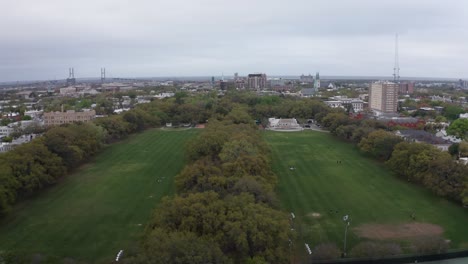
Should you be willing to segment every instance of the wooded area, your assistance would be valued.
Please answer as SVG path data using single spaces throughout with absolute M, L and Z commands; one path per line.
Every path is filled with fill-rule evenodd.
M 49 128 L 43 135 L 0 156 L 0 216 L 6 215 L 17 201 L 26 198 L 55 183 L 61 178 L 89 160 L 108 144 L 122 139 L 130 134 L 167 123 L 182 124 L 208 123 L 204 131 L 186 146 L 189 163 L 176 178 L 177 196 L 173 198 L 166 198 L 157 209 L 144 237 L 140 251 L 128 258 L 126 263 L 185 263 L 189 260 L 193 263 L 287 263 L 290 255 L 290 242 L 293 238 L 287 214 L 280 211 L 275 189 L 278 180 L 271 170 L 268 149 L 255 122 L 265 125 L 268 117 L 296 118 L 303 122 L 312 119 L 339 138 L 356 144 L 364 153 L 383 162 L 400 176 L 413 183 L 421 184 L 439 196 L 446 197 L 460 203 L 468 204 L 468 166 L 457 163 L 448 153 L 426 144 L 404 142 L 401 138 L 389 132 L 387 127 L 375 120 L 357 120 L 349 118 L 344 110 L 330 108 L 318 100 L 270 96 L 259 97 L 248 93 L 233 92 L 219 98 L 213 93 L 195 97 L 180 92 L 174 98 L 154 101 L 137 107 L 125 113 L 97 119 L 90 123 L 78 123 Z
M 187 145 L 187 155 L 191 162 L 176 178 L 177 196 L 173 198 L 166 198 L 155 212 L 145 236 L 141 252 L 128 260 L 124 263 L 287 263 L 289 258 L 289 243 L 291 236 L 288 215 L 279 210 L 276 196 L 274 190 L 277 180 L 269 166 L 268 149 L 255 125 L 245 109 L 236 107 L 224 117 L 210 119 L 206 128 L 197 138 Z

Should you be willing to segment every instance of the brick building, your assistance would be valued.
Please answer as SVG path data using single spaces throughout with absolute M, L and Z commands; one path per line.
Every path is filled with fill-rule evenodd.
M 252 90 L 262 90 L 267 88 L 267 78 L 266 74 L 249 74 L 247 80 L 248 88 Z
M 44 125 L 46 126 L 59 125 L 68 123 L 79 122 L 88 122 L 92 120 L 95 116 L 96 114 L 94 110 L 92 110 L 81 112 L 76 112 L 73 110 L 69 110 L 65 112 L 48 112 L 43 114 Z

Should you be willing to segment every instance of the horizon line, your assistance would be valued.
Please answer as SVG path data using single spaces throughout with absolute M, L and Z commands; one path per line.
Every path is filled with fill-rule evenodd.
M 110 80 L 115 79 L 160 79 L 165 78 L 169 79 L 188 78 L 221 78 L 222 75 L 171 75 L 166 76 L 160 76 L 118 77 L 111 77 L 105 78 Z M 393 76 L 389 75 L 388 76 L 366 75 L 324 75 L 320 76 L 320 80 L 332 80 L 338 78 L 342 80 L 346 80 L 346 78 L 354 79 L 371 80 L 383 80 L 386 78 L 393 79 Z M 430 77 L 424 76 L 420 77 L 416 76 L 400 76 L 400 79 L 407 80 L 427 80 L 434 81 L 439 80 L 450 81 L 466 80 L 468 78 L 450 77 Z M 37 82 L 60 81 L 66 80 L 68 78 L 61 78 L 59 79 L 32 79 L 9 81 L 0 81 L 1 85 L 19 83 Z M 266 76 L 275 77 L 286 77 L 294 79 L 299 79 L 301 75 L 268 75 Z M 76 80 L 90 80 L 94 79 L 98 80 L 102 79 L 98 76 L 96 77 L 75 77 Z M 234 75 L 224 75 L 224 77 L 234 77 Z M 240 75 L 240 77 L 247 77 L 246 76 Z

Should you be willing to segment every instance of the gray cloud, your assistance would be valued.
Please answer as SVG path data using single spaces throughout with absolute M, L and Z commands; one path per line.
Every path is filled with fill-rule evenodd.
M 135 1 L 125 0 L 76 1 L 60 0 L 15 0 L 1 4 L 0 29 L 0 81 L 60 78 L 66 77 L 68 67 L 74 66 L 77 77 L 98 77 L 100 67 L 106 66 L 108 74 L 115 77 L 140 76 L 211 75 L 256 72 L 291 75 L 319 71 L 325 75 L 391 75 L 393 66 L 394 33 L 400 33 L 400 63 L 402 76 L 415 76 L 460 77 L 468 76 L 465 65 L 468 60 L 468 21 L 464 16 L 468 6 L 466 1 L 404 0 L 383 1 L 367 0 L 294 0 L 290 1 L 262 0 L 223 1 L 219 0 L 139 0 Z

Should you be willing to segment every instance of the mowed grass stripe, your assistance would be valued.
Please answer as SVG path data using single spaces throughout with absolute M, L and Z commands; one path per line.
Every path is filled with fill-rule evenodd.
M 313 246 L 319 243 L 334 242 L 339 246 L 343 247 L 344 224 L 342 217 L 348 213 L 351 218 L 351 228 L 348 234 L 348 242 L 350 247 L 362 240 L 353 232 L 353 228 L 363 224 L 372 223 L 398 224 L 412 222 L 410 216 L 413 211 L 416 216 L 416 221 L 440 225 L 444 230 L 444 237 L 452 241 L 452 247 L 466 247 L 468 239 L 468 211 L 460 206 L 434 195 L 424 188 L 410 184 L 400 179 L 387 170 L 384 165 L 365 157 L 351 144 L 342 142 L 328 134 L 310 131 L 296 132 L 289 133 L 269 131 L 265 133 L 265 138 L 272 148 L 272 166 L 279 179 L 278 189 L 284 210 L 293 211 L 297 217 L 295 223 L 301 243 L 306 242 Z M 316 218 L 312 217 L 311 213 L 318 213 L 322 216 Z M 290 170 L 290 166 L 295 166 L 296 170 Z
M 173 178 L 184 166 L 184 148 L 186 141 L 196 135 L 197 130 L 179 131 L 150 130 L 108 147 L 91 162 L 65 178 L 60 183 L 37 196 L 19 204 L 7 218 L 2 220 L 0 228 L 0 249 L 10 249 L 21 250 L 28 253 L 41 253 L 90 261 L 108 263 L 120 249 L 130 248 L 136 243 L 157 202 L 165 195 L 172 194 L 174 190 Z

